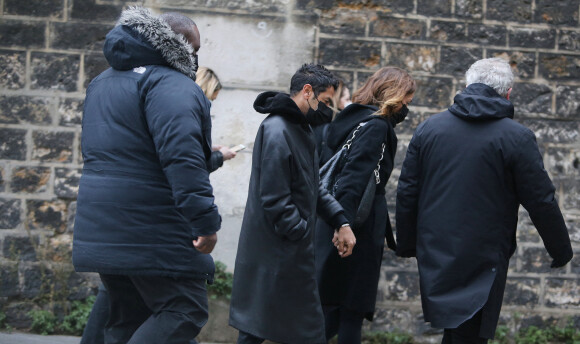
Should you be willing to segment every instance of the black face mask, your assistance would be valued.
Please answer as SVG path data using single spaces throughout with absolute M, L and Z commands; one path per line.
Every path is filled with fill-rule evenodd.
M 333 113 L 332 109 L 327 106 L 323 102 L 319 102 L 317 110 L 313 110 L 311 106 L 306 114 L 307 122 L 312 125 L 318 125 L 327 123 L 331 123 Z
M 192 57 L 194 64 L 193 69 L 194 73 L 196 73 L 198 69 L 198 56 L 197 54 L 193 54 Z
M 391 122 L 394 128 L 398 123 L 399 123 L 403 121 L 406 117 L 409 111 L 407 106 L 403 104 L 401 110 L 398 112 L 391 115 Z

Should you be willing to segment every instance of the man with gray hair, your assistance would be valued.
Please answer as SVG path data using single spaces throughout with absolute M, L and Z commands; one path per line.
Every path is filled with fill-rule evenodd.
M 562 267 L 571 260 L 573 254 L 567 229 L 554 194 L 555 189 L 545 169 L 533 132 L 513 120 L 514 108 L 509 100 L 514 78 L 509 64 L 501 58 L 492 58 L 476 61 L 466 73 L 467 88 L 455 97 L 454 103 L 448 110 L 431 117 L 419 125 L 409 145 L 399 180 L 396 207 L 397 255 L 403 257 L 416 257 L 419 269 L 422 304 L 425 321 L 430 322 L 432 327 L 445 329 L 442 343 L 485 343 L 494 336 L 502 303 L 509 261 L 516 248 L 516 232 L 519 204 L 523 205 L 540 235 L 552 261 L 552 268 Z

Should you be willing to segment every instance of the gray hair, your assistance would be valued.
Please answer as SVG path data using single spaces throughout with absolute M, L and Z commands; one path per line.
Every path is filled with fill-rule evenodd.
M 472 64 L 466 73 L 466 80 L 467 86 L 474 83 L 482 83 L 494 89 L 501 96 L 506 97 L 509 89 L 513 87 L 514 76 L 510 66 L 507 61 L 501 58 L 488 58 L 486 59 L 479 60 Z

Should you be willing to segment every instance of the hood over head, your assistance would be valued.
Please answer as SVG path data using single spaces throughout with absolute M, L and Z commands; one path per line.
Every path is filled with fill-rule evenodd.
M 492 88 L 484 84 L 479 83 L 475 83 L 470 85 L 461 93 L 455 96 L 454 103 L 448 110 L 453 114 L 462 119 L 475 121 L 500 119 L 506 117 L 513 118 L 514 114 L 514 108 L 512 103 L 506 98 L 501 96 Z
M 281 92 L 267 91 L 258 95 L 253 105 L 255 110 L 260 113 L 281 115 L 290 120 L 296 123 L 307 123 L 306 117 L 298 107 L 296 103 L 292 99 L 289 94 Z
M 123 12 L 114 29 L 110 31 L 107 35 L 103 49 L 105 56 L 111 67 L 121 70 L 127 70 L 146 65 L 162 65 L 169 66 L 195 80 L 195 72 L 197 68 L 197 63 L 192 55 L 193 49 L 182 34 L 175 33 L 165 21 L 153 15 L 148 9 L 141 7 L 131 7 Z

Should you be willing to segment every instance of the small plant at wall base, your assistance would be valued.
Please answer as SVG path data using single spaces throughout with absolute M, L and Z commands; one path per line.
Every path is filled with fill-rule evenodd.
M 6 314 L 4 312 L 0 312 L 0 329 L 5 329 L 7 328 L 6 323 Z
M 580 329 L 576 328 L 573 323 L 569 322 L 565 327 L 549 326 L 545 328 L 540 328 L 536 326 L 531 326 L 521 329 L 511 337 L 509 327 L 502 325 L 503 326 L 498 326 L 494 340 L 488 342 L 491 344 L 550 344 L 555 343 L 580 344 Z
M 395 331 L 391 332 L 368 332 L 362 334 L 362 344 L 414 344 L 415 342 L 413 337 L 410 333 L 406 333 L 401 331 Z M 336 336 L 330 340 L 329 344 L 337 344 L 337 338 Z
M 31 331 L 37 333 L 45 335 L 50 334 L 62 334 L 80 336 L 82 333 L 86 324 L 91 310 L 95 300 L 95 296 L 91 296 L 82 301 L 76 301 L 72 303 L 70 311 L 64 317 L 60 322 L 52 311 L 44 310 L 33 310 L 27 313 L 32 319 Z
M 392 332 L 374 332 L 364 333 L 362 337 L 362 343 L 365 344 L 411 344 L 415 343 L 412 334 L 406 333 L 399 331 L 394 331 Z
M 229 300 L 231 298 L 231 294 L 233 282 L 233 274 L 226 271 L 226 265 L 219 261 L 215 261 L 215 268 L 214 281 L 212 285 L 208 285 L 208 294 L 210 298 L 215 299 L 219 297 L 224 297 Z
M 55 332 L 57 320 L 55 316 L 52 312 L 44 310 L 33 310 L 27 313 L 32 319 L 31 329 L 34 333 L 38 333 L 44 335 L 52 334 Z
M 71 310 L 69 314 L 64 317 L 60 330 L 66 334 L 70 334 L 79 336 L 83 334 L 82 333 L 86 324 L 96 298 L 95 296 L 91 296 L 86 299 L 82 301 L 77 301 L 73 302 Z
M 490 344 L 507 344 L 509 341 L 510 331 L 508 327 L 504 325 L 501 325 L 496 328 L 495 336 L 494 339 L 490 341 Z

